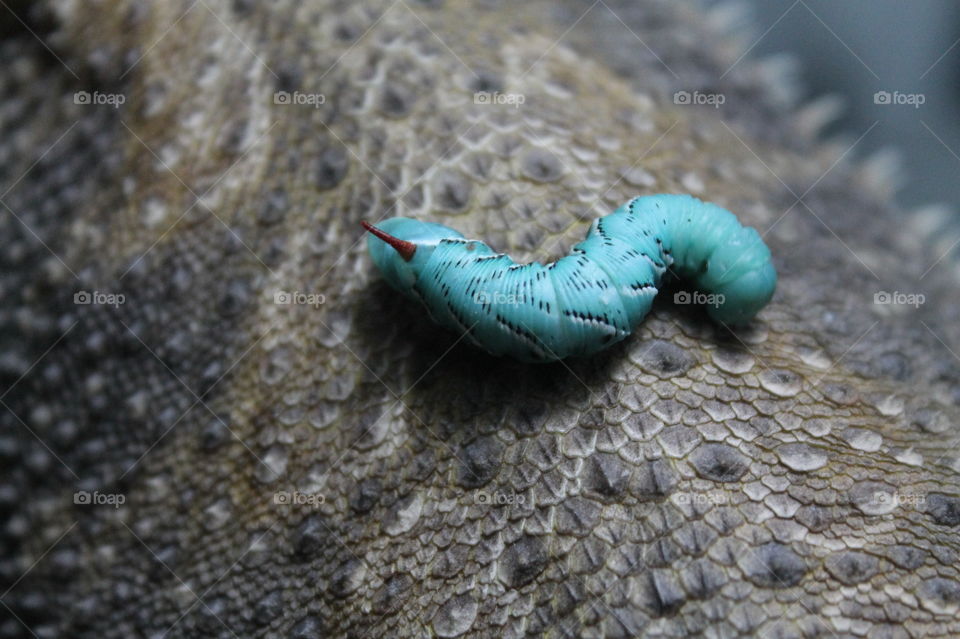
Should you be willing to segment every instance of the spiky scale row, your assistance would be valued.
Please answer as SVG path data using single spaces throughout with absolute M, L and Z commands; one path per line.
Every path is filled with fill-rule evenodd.
M 368 250 L 387 281 L 398 290 L 421 303 L 435 322 L 459 334 L 493 355 L 539 363 L 592 354 L 627 337 L 649 311 L 664 273 L 670 267 L 700 290 L 713 295 L 706 311 L 718 322 L 738 324 L 748 321 L 771 299 L 777 280 L 768 249 L 754 229 L 742 226 L 731 212 L 687 195 L 662 194 L 634 198 L 609 215 L 596 219 L 584 240 L 573 247 L 571 254 L 545 266 L 539 263 L 517 264 L 505 254 L 498 254 L 481 241 L 465 239 L 459 232 L 442 225 L 392 217 L 375 228 L 369 226 Z

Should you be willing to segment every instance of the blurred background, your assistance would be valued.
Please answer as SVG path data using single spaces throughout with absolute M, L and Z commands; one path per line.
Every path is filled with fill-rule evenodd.
M 948 204 L 954 216 L 960 219 L 960 60 L 960 2 L 949 0 L 743 0 L 743 20 L 752 22 L 756 34 L 747 42 L 753 46 L 749 53 L 757 57 L 786 52 L 797 59 L 803 99 L 811 99 L 833 94 L 843 99 L 839 117 L 826 129 L 825 134 L 845 133 L 854 140 L 877 123 L 856 147 L 859 158 L 887 147 L 899 150 L 901 187 L 897 197 L 902 206 L 910 208 L 936 204 Z M 728 0 L 710 0 L 709 4 L 720 4 Z

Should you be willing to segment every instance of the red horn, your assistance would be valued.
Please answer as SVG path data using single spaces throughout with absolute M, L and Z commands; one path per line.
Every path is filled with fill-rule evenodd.
M 413 257 L 416 250 L 416 244 L 395 237 L 379 229 L 365 221 L 361 221 L 361 224 L 365 230 L 392 246 L 404 260 L 409 262 Z

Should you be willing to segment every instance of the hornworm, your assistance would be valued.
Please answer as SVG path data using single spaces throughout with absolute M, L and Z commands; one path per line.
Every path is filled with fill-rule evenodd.
M 663 276 L 668 267 L 713 299 L 706 312 L 716 321 L 727 325 L 748 322 L 772 298 L 777 278 L 767 247 L 754 228 L 743 227 L 730 211 L 687 195 L 659 194 L 634 198 L 612 213 L 594 220 L 583 242 L 576 244 L 568 255 L 546 266 L 538 262 L 517 265 L 510 257 L 443 225 L 400 217 L 389 218 L 376 227 L 366 222 L 369 253 L 389 285 L 421 303 L 435 322 L 455 332 L 464 333 L 470 342 L 495 356 L 509 356 L 523 361 L 542 362 L 592 354 L 626 338 L 649 311 Z

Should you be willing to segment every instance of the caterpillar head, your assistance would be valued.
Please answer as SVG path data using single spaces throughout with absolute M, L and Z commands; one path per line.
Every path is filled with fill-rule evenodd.
M 723 303 L 715 306 L 707 306 L 707 313 L 715 321 L 731 325 L 741 325 L 750 321 L 772 298 L 776 285 L 777 275 L 773 265 L 768 260 L 758 267 L 745 272 L 734 279 L 716 287 L 713 292 L 723 295 Z
M 704 289 L 719 296 L 720 304 L 706 306 L 707 314 L 716 322 L 732 325 L 742 325 L 750 321 L 773 297 L 777 280 L 777 274 L 771 262 L 770 252 L 755 228 L 739 226 L 736 222 L 736 228 L 730 229 L 710 246 L 705 272 L 695 276 L 696 283 Z
M 455 230 L 440 224 L 425 222 L 403 217 L 395 217 L 383 221 L 374 226 L 366 222 L 361 222 L 362 226 L 370 233 L 367 240 L 368 252 L 385 279 L 392 287 L 406 293 L 410 291 L 437 246 L 441 240 L 455 238 L 463 239 L 464 236 Z

